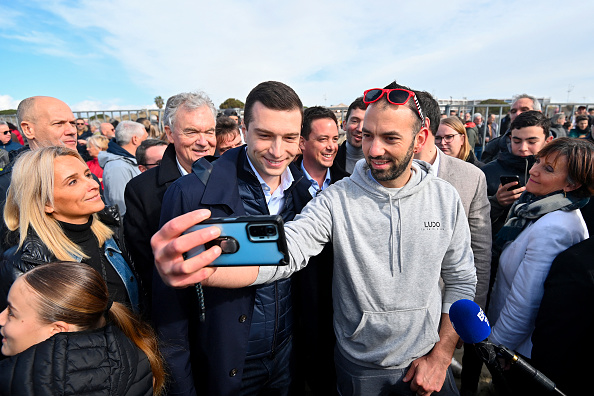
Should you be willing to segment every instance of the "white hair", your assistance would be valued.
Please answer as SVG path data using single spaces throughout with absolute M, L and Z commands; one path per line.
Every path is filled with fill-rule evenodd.
M 542 111 L 542 108 L 540 102 L 534 97 L 527 94 L 522 94 L 515 96 L 513 99 L 512 106 L 520 99 L 526 98 L 532 100 L 533 104 L 533 110 L 538 111 Z
M 210 110 L 213 116 L 213 120 L 216 120 L 217 111 L 211 99 L 203 92 L 184 92 L 170 97 L 167 101 L 164 112 L 164 125 L 173 129 L 177 112 L 180 107 L 184 107 L 189 110 L 193 110 L 205 106 Z
M 115 130 L 115 136 L 117 144 L 121 146 L 128 144 L 131 140 L 133 136 L 142 137 L 146 131 L 145 127 L 141 124 L 134 121 L 121 121 L 117 126 Z

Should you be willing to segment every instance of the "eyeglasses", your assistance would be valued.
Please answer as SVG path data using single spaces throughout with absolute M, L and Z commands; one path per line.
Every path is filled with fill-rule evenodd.
M 146 167 L 150 169 L 150 167 L 160 166 L 161 162 L 161 160 L 157 160 L 156 163 L 150 164 L 142 164 Z
M 396 105 L 405 105 L 411 97 L 414 99 L 418 114 L 422 122 L 422 126 L 425 126 L 425 118 L 415 93 L 409 90 L 397 88 L 398 89 L 388 89 L 375 88 L 364 91 L 363 100 L 366 105 L 368 105 L 377 101 L 385 94 L 389 103 Z
M 6 135 L 11 133 L 11 131 L 9 130 L 5 131 L 4 130 L 3 134 Z
M 442 140 L 446 143 L 451 143 L 457 135 L 462 135 L 459 133 L 457 134 L 446 135 L 442 137 L 440 136 L 436 136 L 435 139 L 435 143 L 439 143 L 438 144 L 442 142 Z
M 76 125 L 86 125 L 83 123 L 76 123 Z

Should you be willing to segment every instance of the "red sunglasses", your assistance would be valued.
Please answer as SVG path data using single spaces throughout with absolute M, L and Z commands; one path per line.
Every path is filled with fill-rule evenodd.
M 396 105 L 405 105 L 411 97 L 414 99 L 418 114 L 422 122 L 422 126 L 425 126 L 425 118 L 422 110 L 415 93 L 409 90 L 397 88 L 395 89 L 387 89 L 375 88 L 364 91 L 363 100 L 366 105 L 368 105 L 377 101 L 385 94 L 389 103 Z

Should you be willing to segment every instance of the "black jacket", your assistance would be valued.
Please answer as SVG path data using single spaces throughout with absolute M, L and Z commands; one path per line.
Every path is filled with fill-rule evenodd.
M 297 366 L 300 369 L 296 371 L 297 377 L 294 381 L 295 395 L 303 392 L 302 381 L 306 381 L 308 387 L 313 395 L 337 395 L 334 361 L 334 350 L 336 339 L 334 331 L 333 319 L 332 284 L 334 258 L 332 244 L 327 244 L 320 254 L 314 257 L 310 258 L 308 266 L 292 275 L 295 318 L 294 352 Z M 331 179 L 331 184 L 350 176 L 344 169 L 340 167 L 335 159 L 330 171 Z M 295 161 L 297 166 L 301 171 L 302 156 Z
M 594 239 L 590 237 L 559 254 L 553 262 L 544 284 L 544 293 L 535 322 L 535 327 L 532 337 L 532 365 L 554 381 L 560 390 L 568 395 L 576 395 L 584 393 L 583 383 L 575 378 L 588 378 L 594 368 L 592 357 L 594 350 L 594 344 L 588 341 L 594 329 L 594 262 L 591 255 L 594 250 Z M 561 362 L 581 362 L 578 364 L 565 364 Z
M 345 140 L 339 147 L 337 154 L 333 163 L 333 167 L 334 166 L 339 168 L 348 175 L 348 172 L 346 172 L 346 141 Z
M 152 291 L 152 278 L 154 266 L 154 258 L 150 242 L 151 237 L 159 230 L 159 222 L 163 197 L 168 187 L 176 180 L 182 176 L 177 165 L 175 149 L 174 145 L 170 144 L 164 153 L 160 166 L 148 170 L 129 181 L 126 187 L 124 196 L 126 208 L 126 215 L 124 219 L 124 230 L 125 240 L 146 292 L 149 297 L 149 304 Z M 150 317 L 150 305 L 147 310 Z
M 90 331 L 58 333 L 47 340 L 35 345 L 20 353 L 0 362 L 0 395 L 52 395 L 112 395 L 116 396 L 129 395 L 153 395 L 152 385 L 153 377 L 147 356 L 115 326 L 108 325 L 102 328 Z
M 520 186 L 525 186 L 529 177 L 528 172 L 536 160 L 534 156 L 524 157 L 515 156 L 511 152 L 505 151 L 500 153 L 497 159 L 483 166 L 481 169 L 485 174 L 487 183 L 487 191 L 491 207 L 491 217 L 493 237 L 494 238 L 505 222 L 508 213 L 511 206 L 507 207 L 502 207 L 497 200 L 495 195 L 498 189 L 500 182 L 500 176 L 507 175 L 515 175 L 519 176 Z
M 7 304 L 6 300 L 11 286 L 18 276 L 40 265 L 54 261 L 57 259 L 30 227 L 29 233 L 20 249 L 14 246 L 4 252 L 0 266 L 0 311 L 4 309 Z M 135 273 L 134 265 L 126 248 L 123 239 L 123 233 L 120 216 L 117 207 L 106 207 L 104 210 L 98 213 L 100 220 L 114 231 L 113 237 L 133 273 Z M 141 285 L 139 283 L 140 305 L 141 311 L 146 304 Z

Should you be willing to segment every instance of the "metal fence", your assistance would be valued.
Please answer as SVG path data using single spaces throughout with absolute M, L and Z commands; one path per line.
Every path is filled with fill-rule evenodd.
M 130 120 L 134 121 L 139 118 L 146 118 L 150 119 L 152 124 L 158 126 L 159 131 L 163 131 L 163 109 L 133 109 L 129 110 L 105 110 L 83 111 L 73 111 L 75 117 L 87 119 L 90 121 L 95 120 L 106 122 L 113 120 L 123 121 L 124 120 Z M 469 112 L 472 115 L 477 112 L 481 113 L 485 120 L 489 114 L 495 114 L 498 125 L 507 113 L 511 104 L 462 104 L 440 105 L 440 106 L 441 113 L 449 115 L 451 110 L 455 110 L 460 117 Z M 586 106 L 587 109 L 594 108 L 594 103 L 546 103 L 543 107 L 543 112 L 548 118 L 559 112 L 564 112 L 569 120 L 572 120 L 579 106 Z M 345 120 L 346 114 L 348 107 L 330 107 L 335 113 L 340 123 Z M 18 125 L 16 114 L 12 115 L 0 115 L 0 119 L 13 124 Z M 244 111 L 237 111 L 242 117 Z

